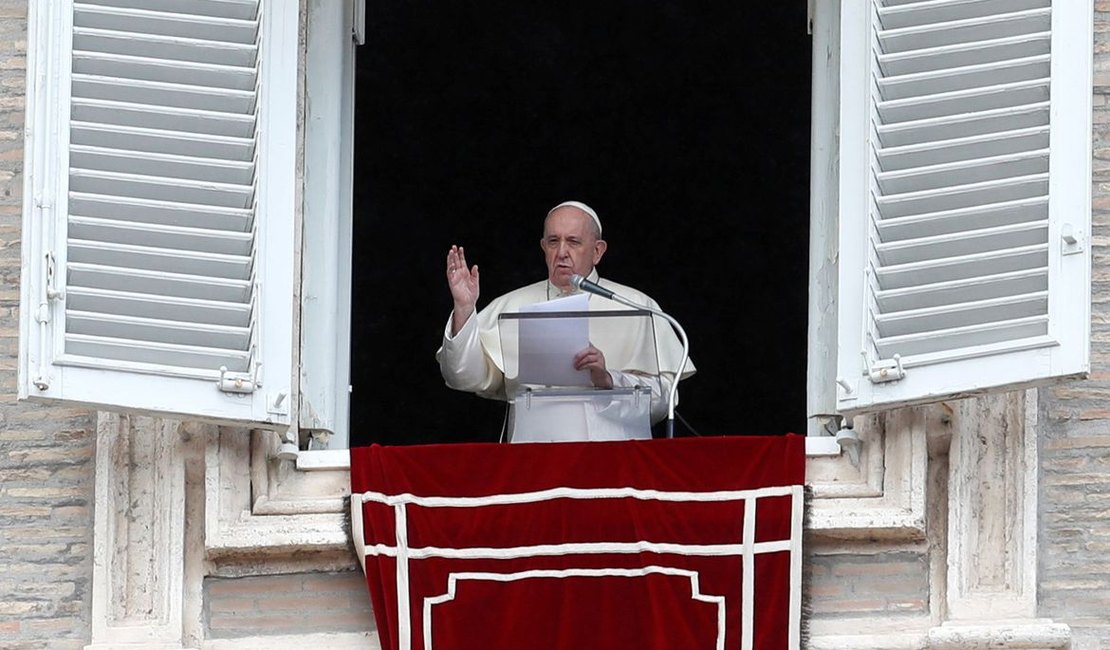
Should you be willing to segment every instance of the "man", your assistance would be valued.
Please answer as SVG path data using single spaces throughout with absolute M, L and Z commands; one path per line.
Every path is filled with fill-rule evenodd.
M 437 356 L 446 385 L 454 389 L 472 392 L 491 399 L 512 400 L 521 388 L 505 376 L 498 315 L 520 311 L 521 307 L 577 293 L 571 282 L 572 275 L 581 275 L 637 303 L 658 309 L 657 303 L 642 292 L 598 277 L 596 268 L 607 249 L 598 215 L 588 205 L 570 200 L 551 209 L 545 220 L 541 244 L 547 267 L 547 279 L 516 290 L 494 300 L 480 312 L 475 311 L 479 295 L 479 266 L 468 267 L 463 246 L 452 246 L 447 254 L 446 275 L 454 305 Z M 668 323 L 655 317 L 654 328 L 620 328 L 614 322 L 629 320 L 608 318 L 593 324 L 590 344 L 573 358 L 574 369 L 588 372 L 591 384 L 598 389 L 629 388 L 642 385 L 651 389 L 651 420 L 656 423 L 666 417 L 668 395 L 681 359 L 681 346 Z M 609 426 L 604 414 L 586 410 L 556 438 L 589 440 L 626 437 L 619 429 Z M 588 295 L 590 310 L 624 310 L 628 307 L 597 295 Z M 681 378 L 687 378 L 696 371 L 689 361 Z M 510 434 L 513 430 L 513 412 L 510 408 Z

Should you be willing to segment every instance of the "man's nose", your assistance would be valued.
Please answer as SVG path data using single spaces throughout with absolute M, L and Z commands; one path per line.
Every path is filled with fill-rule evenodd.
M 560 242 L 557 251 L 557 256 L 560 258 L 566 257 L 569 253 L 569 246 L 564 242 Z

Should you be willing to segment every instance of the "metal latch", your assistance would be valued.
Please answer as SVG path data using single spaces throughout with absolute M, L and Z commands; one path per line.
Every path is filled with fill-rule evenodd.
M 882 383 L 900 380 L 907 376 L 902 364 L 900 355 L 895 354 L 892 359 L 881 360 L 871 367 L 868 374 L 870 380 L 874 383 Z
M 1070 223 L 1066 223 L 1062 225 L 1061 234 L 1061 251 L 1062 255 L 1078 254 L 1084 251 L 1084 245 L 1081 233 L 1078 233 Z
M 253 375 L 249 373 L 237 373 L 229 372 L 226 366 L 221 366 L 218 387 L 222 392 L 246 394 L 254 392 L 259 386 Z

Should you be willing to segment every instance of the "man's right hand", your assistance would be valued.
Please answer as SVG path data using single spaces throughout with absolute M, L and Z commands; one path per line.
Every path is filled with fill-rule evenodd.
M 479 294 L 479 271 L 477 265 L 468 269 L 464 250 L 461 246 L 453 245 L 447 254 L 446 274 L 454 305 L 452 317 L 452 337 L 459 332 L 475 309 Z

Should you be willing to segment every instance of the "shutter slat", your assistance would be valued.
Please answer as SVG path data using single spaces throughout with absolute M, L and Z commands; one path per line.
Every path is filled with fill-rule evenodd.
M 973 277 L 966 279 L 879 291 L 875 295 L 877 305 L 883 313 L 903 312 L 921 308 L 927 308 L 1000 298 L 1006 296 L 1021 295 L 1047 290 L 1047 271 L 1041 267 L 1033 269 Z
M 236 232 L 248 232 L 254 219 L 251 210 L 176 203 L 169 202 L 73 192 L 69 198 L 71 215 L 114 219 L 159 225 L 176 226 Z
M 889 172 L 876 173 L 876 179 L 883 192 L 889 195 L 916 193 L 962 185 L 981 184 L 1018 177 L 1025 177 L 1048 173 L 1049 153 L 1047 149 L 1016 152 L 998 156 L 961 160 Z M 972 151 L 977 156 L 986 152 Z
M 1040 149 L 1047 150 L 1049 142 L 1049 129 L 1047 125 L 989 135 L 982 135 L 896 147 L 877 149 L 876 154 L 880 168 L 886 172 L 937 165 L 976 158 L 987 158 Z
M 127 197 L 209 205 L 222 207 L 241 208 L 250 207 L 253 196 L 253 187 L 249 185 L 238 185 L 208 181 L 197 181 L 168 177 L 146 176 L 73 168 L 70 174 L 70 185 L 73 191 L 106 194 L 114 194 Z
M 196 109 L 224 113 L 251 113 L 256 102 L 256 91 L 224 89 L 182 84 L 170 81 L 127 80 L 86 74 L 74 74 L 71 80 L 74 98 L 113 100 L 123 101 L 138 104 L 156 104 L 164 106 Z
M 248 303 L 222 302 L 213 300 L 180 298 L 163 295 L 146 294 L 129 291 L 111 290 L 74 286 L 67 289 L 67 307 L 77 311 L 97 312 L 156 319 L 245 328 L 249 326 L 251 310 Z
M 880 197 L 875 200 L 882 218 L 902 217 L 1020 200 L 1045 195 L 1047 191 L 1048 174 L 1035 174 L 1035 175 L 939 188 Z
M 67 314 L 67 333 L 103 337 L 125 338 L 130 340 L 209 348 L 233 351 L 245 349 L 249 345 L 250 327 L 233 327 L 213 325 L 195 322 L 185 323 L 162 319 L 145 318 L 105 313 L 90 312 L 71 309 Z
M 71 164 L 74 168 L 139 176 L 144 175 L 175 178 L 191 181 L 203 182 L 207 181 L 236 186 L 251 186 L 255 170 L 251 163 L 213 159 L 204 159 L 181 156 L 76 145 L 71 148 Z
M 93 124 L 80 122 L 72 124 L 71 138 L 74 144 L 110 148 L 121 148 L 133 151 L 146 151 L 202 158 L 210 157 L 228 160 L 249 161 L 253 160 L 255 143 L 252 139 L 153 129 Z
M 878 114 L 885 129 L 906 122 L 921 122 L 938 118 L 949 118 L 949 123 L 957 124 L 971 114 L 980 114 L 979 119 L 991 118 L 987 111 L 1002 111 L 1002 115 L 1014 112 L 1014 107 L 1028 106 L 1032 107 L 1047 106 L 1050 85 L 1044 78 L 1035 80 L 985 86 L 921 97 L 884 101 L 876 103 Z
M 118 360 L 163 366 L 173 366 L 209 370 L 217 369 L 222 366 L 233 372 L 245 372 L 249 367 L 250 353 L 233 350 L 211 349 L 195 346 L 188 346 L 77 334 L 66 334 L 67 353 L 93 358 Z
M 138 223 L 105 219 L 73 216 L 69 221 L 69 233 L 72 238 L 171 249 L 201 251 L 211 253 L 244 256 L 250 256 L 253 237 L 249 233 L 227 232 Z
M 933 0 L 924 2 L 916 2 L 891 6 L 882 6 L 878 8 L 879 21 L 884 28 L 891 29 L 938 23 L 947 23 L 977 19 L 992 18 L 998 14 L 1044 8 L 1047 4 L 1046 0 Z
M 875 271 L 881 290 L 895 289 L 968 279 L 1000 273 L 1043 268 L 1047 263 L 1048 244 L 1042 244 L 1003 251 L 997 251 L 882 267 Z
M 225 41 L 234 43 L 251 44 L 255 42 L 257 33 L 257 20 L 239 20 L 221 16 L 207 16 L 202 14 L 168 13 L 147 10 L 99 6 L 79 2 L 74 4 L 74 27 L 109 29 L 145 34 Z
M 1034 34 L 1023 34 L 1006 38 L 950 45 L 933 48 L 888 54 L 880 54 L 877 58 L 878 64 L 885 75 L 904 75 L 967 65 L 974 63 L 984 63 L 1017 59 L 1046 54 L 1050 51 L 1051 32 L 1042 32 Z
M 1046 101 L 1041 103 L 1013 106 L 965 114 L 958 114 L 879 126 L 876 130 L 880 142 L 883 147 L 903 146 L 932 141 L 1001 133 L 1026 128 L 1042 126 L 1048 123 L 1049 105 Z
M 1008 296 L 986 300 L 966 302 L 955 305 L 946 305 L 888 313 L 875 318 L 881 337 L 914 335 L 954 328 L 1042 315 L 1047 312 L 1048 291 Z
M 146 34 L 141 35 L 117 30 L 81 28 L 74 29 L 73 46 L 76 51 L 93 51 L 201 63 L 209 63 L 239 66 L 254 67 L 257 59 L 257 49 L 254 45 Z
M 185 131 L 193 133 L 241 138 L 253 138 L 256 120 L 249 114 L 225 113 L 101 100 L 78 100 L 73 102 L 73 108 L 71 117 L 74 121 L 107 125 L 144 128 L 159 131 Z
M 196 63 L 117 54 L 93 53 L 80 51 L 73 54 L 73 73 L 132 81 L 144 81 L 167 82 L 181 85 L 250 91 L 256 87 L 256 71 L 254 67 L 238 67 L 214 64 Z
M 170 298 L 203 299 L 226 302 L 239 302 L 248 306 L 253 284 L 248 280 L 204 276 L 115 266 L 106 264 L 71 262 L 67 266 L 71 286 L 114 291 L 121 291 L 166 296 Z
M 201 15 L 241 20 L 254 20 L 258 14 L 259 0 L 83 0 L 83 4 L 104 7 L 143 9 L 152 11 Z
M 97 241 L 69 240 L 69 259 L 75 262 L 153 271 L 218 278 L 246 280 L 250 278 L 252 261 L 250 257 L 148 247 Z
M 1047 84 L 1050 73 L 1050 57 L 1046 54 L 1020 59 L 969 65 L 957 68 L 950 68 L 883 78 L 878 84 L 880 95 L 885 100 L 896 100 L 962 91 L 989 85 L 1040 81 Z
M 1047 7 L 1048 0 L 1042 0 L 1043 8 L 940 23 L 932 23 L 901 28 L 880 30 L 877 36 L 883 51 L 887 53 L 934 48 L 970 42 L 980 42 L 1033 33 L 1045 32 L 1051 30 L 1051 11 Z
M 919 334 L 881 338 L 876 341 L 876 347 L 879 355 L 883 358 L 891 358 L 895 353 L 905 357 L 947 351 L 957 348 L 965 348 L 1046 336 L 1048 328 L 1048 316 L 1036 316 L 1000 322 L 975 325 Z
M 885 219 L 875 224 L 880 241 L 890 241 L 926 237 L 1048 219 L 1048 201 L 1046 196 L 1036 196 L 1032 198 L 947 211 L 943 211 L 905 217 Z
M 991 251 L 1001 251 L 1047 243 L 1048 235 L 1048 221 L 1039 221 L 971 231 L 963 231 L 941 235 L 877 244 L 875 250 L 881 263 L 892 266 L 953 257 L 961 257 Z

